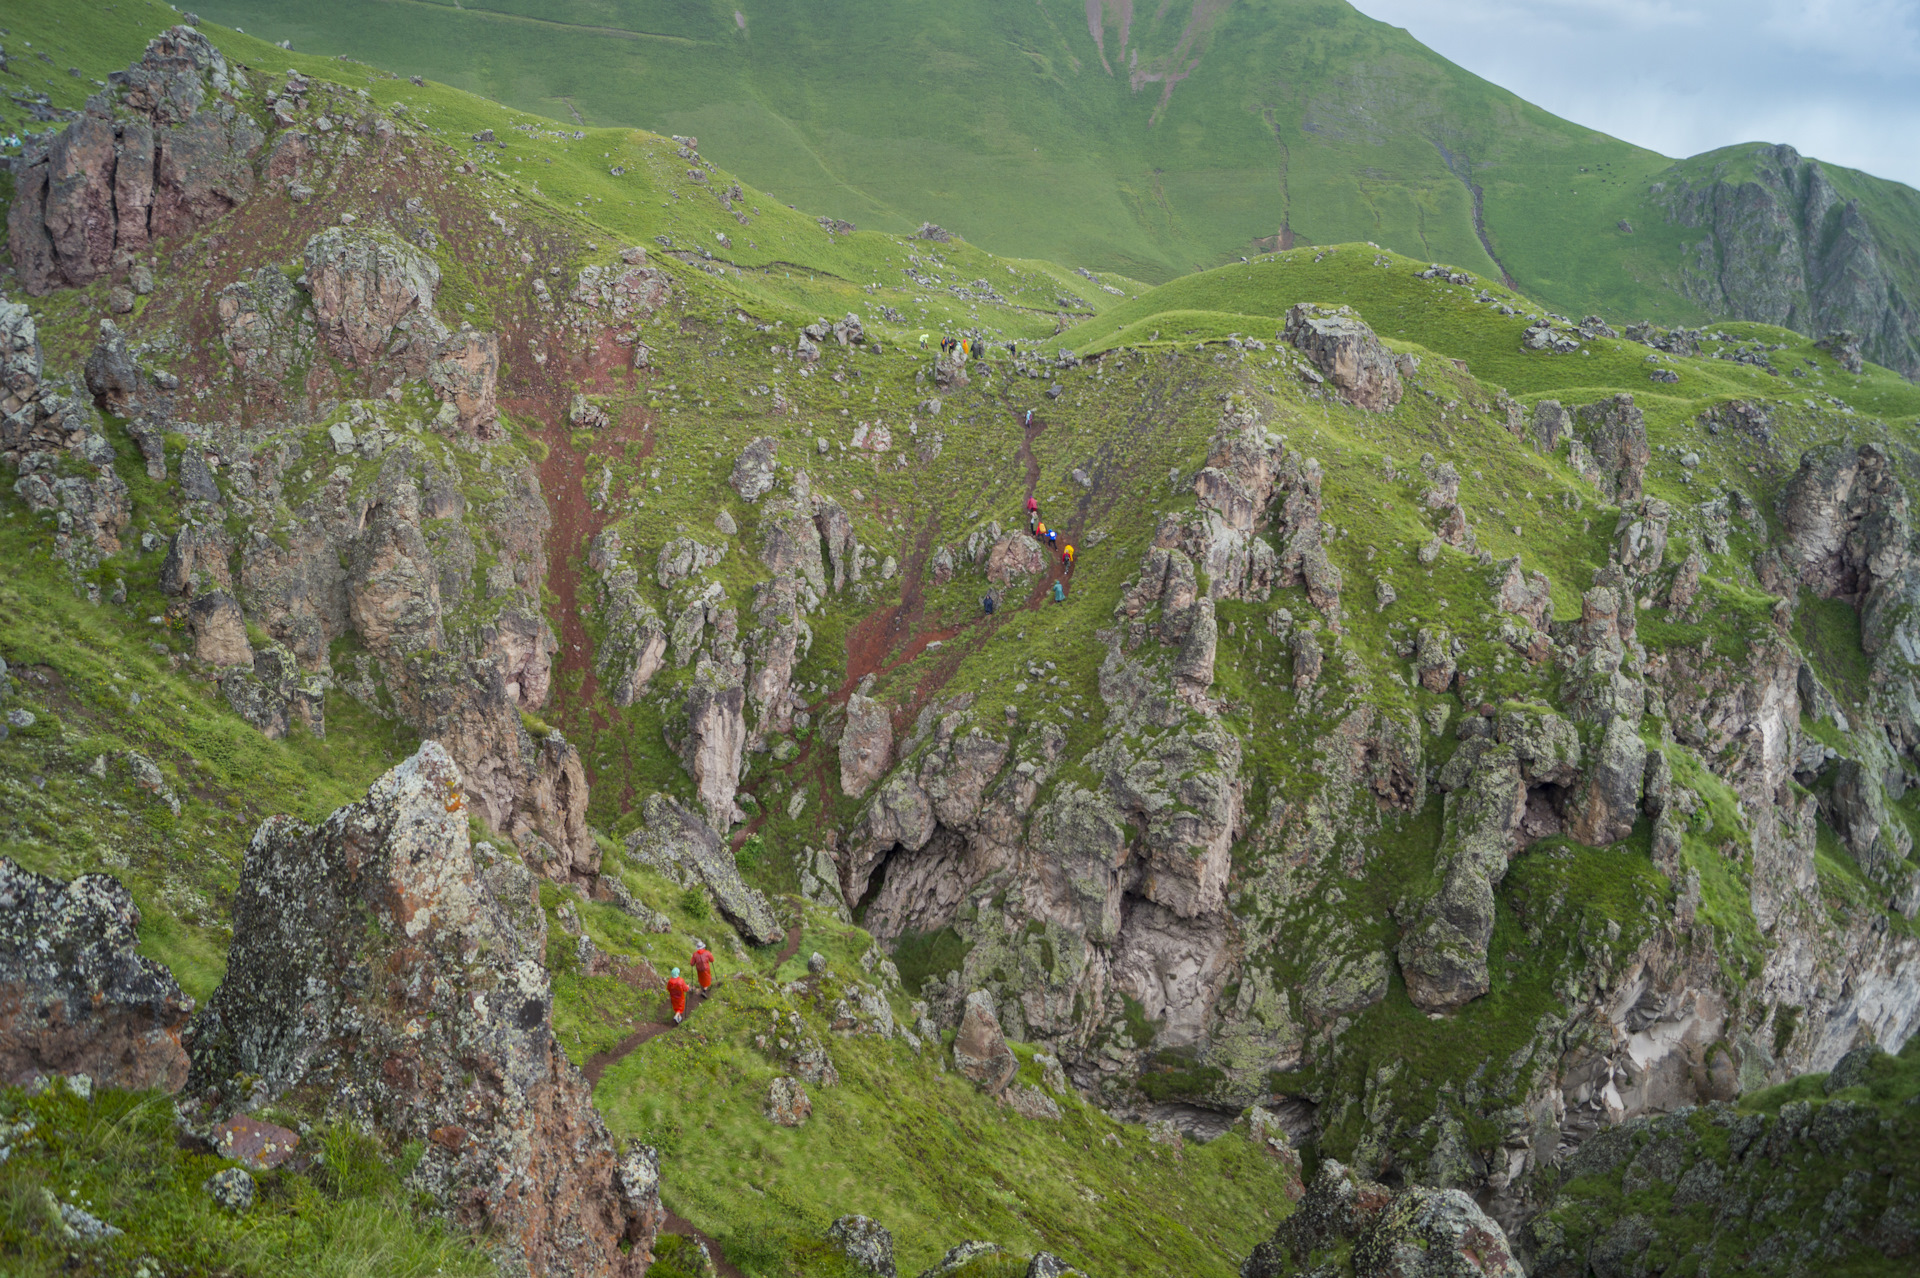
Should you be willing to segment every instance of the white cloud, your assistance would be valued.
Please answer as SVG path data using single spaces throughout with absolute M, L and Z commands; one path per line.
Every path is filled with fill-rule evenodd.
M 1404 28 L 1443 56 L 1554 113 L 1675 157 L 1748 141 L 1786 142 L 1808 155 L 1920 186 L 1920 0 L 1505 0 L 1355 0 L 1367 15 Z

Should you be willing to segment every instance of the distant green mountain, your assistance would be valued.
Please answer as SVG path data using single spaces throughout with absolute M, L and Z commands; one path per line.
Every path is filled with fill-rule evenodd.
M 698 136 L 705 154 L 797 206 L 896 233 L 932 220 L 999 252 L 1093 265 L 1156 283 L 1269 247 L 1363 241 L 1502 278 L 1564 312 L 1685 324 L 1723 317 L 1787 324 L 1809 334 L 1850 327 L 1878 362 L 1920 376 L 1920 196 L 1909 188 L 1754 145 L 1675 162 L 1540 110 L 1338 0 L 1167 0 L 1151 11 L 1128 0 L 985 0 L 971 4 L 644 0 L 213 0 L 206 15 L 307 52 L 341 53 L 404 73 L 425 75 L 556 119 Z

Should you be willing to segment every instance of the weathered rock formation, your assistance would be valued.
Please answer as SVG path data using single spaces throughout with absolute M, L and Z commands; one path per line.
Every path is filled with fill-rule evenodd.
M 1399 1192 L 1365 1179 L 1335 1160 L 1326 1160 L 1292 1215 L 1241 1265 L 1242 1278 L 1305 1278 L 1309 1274 L 1352 1278 L 1525 1278 L 1525 1270 L 1515 1258 L 1504 1231 L 1462 1191 L 1413 1186 Z
M 627 838 L 627 852 L 636 862 L 656 868 L 681 885 L 705 887 L 723 916 L 751 943 L 763 945 L 779 941 L 785 935 L 763 893 L 744 884 L 732 852 L 701 816 L 664 795 L 652 795 L 642 805 L 646 823 Z
M 139 64 L 112 75 L 109 88 L 89 99 L 82 115 L 45 145 L 22 156 L 8 221 L 9 243 L 16 271 L 31 296 L 121 273 L 157 239 L 182 236 L 218 218 L 252 194 L 256 181 L 252 160 L 266 140 L 259 127 L 235 99 L 247 82 L 197 30 L 178 25 L 150 42 Z
M 660 1219 L 656 1173 L 646 1152 L 619 1158 L 583 1080 L 552 1037 L 544 932 L 532 878 L 517 858 L 471 846 L 463 779 L 448 751 L 430 741 L 413 757 L 380 779 L 363 802 L 341 809 L 318 828 L 277 817 L 261 827 L 249 848 L 234 906 L 234 935 L 226 977 L 191 1030 L 192 1089 L 216 1115 L 267 1099 L 308 1097 L 401 1140 L 423 1142 L 424 1155 L 412 1178 L 453 1223 L 486 1235 L 507 1272 L 613 1275 L 643 1273 Z
M 1704 234 L 1687 248 L 1678 280 L 1680 289 L 1709 313 L 1784 326 L 1814 337 L 1851 329 L 1867 356 L 1910 377 L 1920 376 L 1920 317 L 1911 265 L 1888 251 L 1887 229 L 1876 225 L 1877 187 L 1890 186 L 1864 174 L 1830 171 L 1818 161 L 1801 157 L 1791 146 L 1756 145 L 1696 156 L 1662 177 L 1656 198 L 1669 221 Z
M 1303 303 L 1290 308 L 1285 321 L 1283 339 L 1299 350 L 1351 405 L 1378 412 L 1390 410 L 1400 402 L 1403 390 L 1393 355 L 1380 344 L 1372 329 L 1345 307 L 1329 309 Z
M 0 1082 L 18 1086 L 42 1075 L 87 1075 L 96 1086 L 176 1091 L 188 1081 L 188 1058 L 180 1042 L 194 1005 L 162 964 L 137 954 L 139 912 L 126 888 L 109 876 L 88 874 L 67 883 L 25 870 L 9 859 L 0 858 Z

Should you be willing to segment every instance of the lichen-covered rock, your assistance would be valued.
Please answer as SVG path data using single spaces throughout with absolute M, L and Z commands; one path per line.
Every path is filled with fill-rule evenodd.
M 701 885 L 709 892 L 722 914 L 752 943 L 763 945 L 779 941 L 785 936 L 764 895 L 743 882 L 731 850 L 699 815 L 665 795 L 651 795 L 642 806 L 645 823 L 627 838 L 627 851 L 637 862 L 655 867 L 684 886 Z
M 121 270 L 156 239 L 184 235 L 216 219 L 247 198 L 256 184 L 252 161 L 265 139 L 259 127 L 233 100 L 245 79 L 204 36 L 189 26 L 175 26 L 150 41 L 139 63 L 110 77 L 109 88 L 89 99 L 83 114 L 45 144 L 34 139 L 16 163 L 15 194 L 7 223 L 14 266 L 28 294 L 38 297 L 54 288 L 80 286 Z
M 991 1095 L 999 1095 L 1013 1081 L 1018 1069 L 1018 1060 L 1008 1046 L 998 1020 L 991 995 L 983 991 L 973 991 L 965 1000 L 964 1010 L 953 1048 L 956 1069 Z
M 767 1118 L 777 1125 L 792 1128 L 804 1125 L 813 1112 L 811 1102 L 801 1082 L 793 1077 L 779 1076 L 771 1082 L 766 1109 Z
M 331 227 L 311 237 L 305 248 L 306 273 L 318 333 L 337 357 L 364 371 L 371 371 L 382 361 L 397 324 L 411 317 L 430 319 L 440 278 L 439 268 L 431 258 L 387 231 Z
M 745 501 L 754 502 L 772 490 L 775 479 L 778 442 L 770 436 L 754 439 L 737 457 L 729 479 L 730 484 Z
M 968 1240 L 960 1243 L 949 1249 L 940 1261 L 920 1273 L 919 1278 L 947 1278 L 962 1271 L 975 1260 L 1000 1255 L 1002 1250 L 998 1244 L 980 1240 Z
M 1380 344 L 1372 329 L 1345 307 L 1329 309 L 1302 302 L 1289 310 L 1285 322 L 1283 338 L 1306 356 L 1352 405 L 1382 413 L 1396 406 L 1404 393 L 1393 355 Z
M 219 1206 L 237 1214 L 243 1214 L 250 1210 L 254 1202 L 256 1186 L 252 1177 L 244 1168 L 232 1167 L 213 1174 L 204 1183 L 204 1188 Z
M 897 1278 L 892 1233 L 873 1219 L 859 1215 L 847 1215 L 836 1219 L 829 1228 L 826 1235 L 829 1242 L 859 1268 L 883 1278 Z
M 0 857 L 0 1083 L 19 1085 L 38 1075 L 87 1075 L 97 1084 L 132 1090 L 155 1088 L 175 1092 L 187 1082 L 189 1062 L 180 1040 L 194 1006 L 164 966 L 137 953 L 139 912 L 126 888 L 106 875 L 85 875 L 67 883 L 31 872 Z
M 891 713 L 884 704 L 856 693 L 849 697 L 846 708 L 846 721 L 840 744 L 840 777 L 843 794 L 859 799 L 890 766 L 893 744 Z
M 499 899 L 472 854 L 461 776 L 447 750 L 430 742 L 375 784 L 365 801 L 341 809 L 316 829 L 282 816 L 263 824 L 249 847 L 233 909 L 234 937 L 225 978 L 191 1031 L 192 1091 L 215 1113 L 298 1089 L 326 1096 L 331 1107 L 425 1151 L 412 1179 L 455 1224 L 484 1234 L 509 1272 L 639 1275 L 649 1260 L 652 1237 L 584 1081 L 552 1037 L 548 978 L 512 922 L 519 905 Z
M 1525 1270 L 1514 1257 L 1505 1232 L 1462 1191 L 1413 1186 L 1399 1193 L 1363 1178 L 1336 1160 L 1327 1159 L 1296 1209 L 1241 1265 L 1241 1278 L 1302 1278 L 1319 1274 L 1331 1278 L 1525 1278 Z

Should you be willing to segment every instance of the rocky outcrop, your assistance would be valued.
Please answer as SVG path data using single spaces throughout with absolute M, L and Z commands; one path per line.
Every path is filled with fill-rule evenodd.
M 543 936 L 525 930 L 535 885 L 516 857 L 478 856 L 469 842 L 462 778 L 449 753 L 432 741 L 376 783 L 363 802 L 341 809 L 318 828 L 277 817 L 261 827 L 249 848 L 233 910 L 234 936 L 225 979 L 191 1029 L 192 1090 L 215 1116 L 296 1090 L 318 1093 L 334 1109 L 425 1150 L 412 1178 L 451 1222 L 485 1236 L 508 1272 L 637 1275 L 645 1270 L 658 1221 L 657 1182 L 633 1185 L 582 1079 L 553 1038 Z
M 840 743 L 840 779 L 843 793 L 852 798 L 861 798 L 877 779 L 885 774 L 892 761 L 893 735 L 890 711 L 881 703 L 857 693 L 849 697 L 846 708 L 846 720 Z
M 1880 201 L 1898 187 L 1863 174 L 1831 169 L 1787 146 L 1752 145 L 1692 158 L 1661 177 L 1655 197 L 1669 221 L 1702 235 L 1684 251 L 1677 281 L 1679 289 L 1708 313 L 1789 327 L 1812 337 L 1849 329 L 1869 357 L 1910 377 L 1920 376 L 1920 311 L 1911 263 L 1890 250 L 1889 228 L 1875 224 Z
M 732 851 L 699 815 L 665 795 L 651 795 L 643 805 L 644 825 L 627 837 L 627 853 L 639 863 L 654 867 L 684 887 L 704 887 L 723 916 L 750 942 L 760 945 L 773 944 L 785 936 L 765 896 L 742 880 Z
M 1018 1060 L 1007 1045 L 995 1011 L 991 995 L 984 991 L 976 991 L 968 995 L 953 1047 L 955 1068 L 991 1095 L 1000 1095 L 1013 1080 L 1018 1069 Z
M 441 273 L 433 260 L 392 234 L 378 230 L 357 231 L 334 226 L 314 235 L 305 248 L 306 278 L 318 333 L 335 356 L 366 372 L 383 360 L 397 325 L 411 317 L 430 317 Z
M 737 457 L 729 479 L 730 484 L 743 500 L 754 503 L 774 487 L 778 443 L 771 437 L 761 437 L 751 442 Z
M 1346 307 L 1330 309 L 1304 303 L 1292 307 L 1287 314 L 1283 335 L 1350 404 L 1380 413 L 1393 409 L 1404 394 L 1394 356 L 1382 346 L 1371 328 Z
M 83 114 L 45 144 L 34 145 L 16 162 L 15 195 L 8 218 L 9 244 L 16 270 L 29 295 L 83 285 L 122 271 L 157 239 L 182 236 L 218 218 L 251 195 L 255 184 L 253 159 L 265 141 L 262 131 L 234 99 L 246 81 L 202 35 L 189 26 L 176 26 L 151 41 L 141 59 L 127 71 L 114 73 L 107 89 L 89 99 Z
M 686 730 L 681 749 L 682 761 L 693 780 L 709 821 L 722 830 L 745 817 L 735 802 L 747 735 L 744 715 L 746 692 L 735 673 L 717 663 L 702 657 L 696 668 L 694 683 L 686 701 Z
M 194 640 L 194 659 L 211 667 L 251 667 L 255 656 L 250 648 L 242 609 L 232 596 L 222 591 L 214 591 L 195 597 L 189 613 Z
M 497 384 L 500 361 L 498 336 L 465 327 L 444 337 L 434 349 L 426 371 L 427 380 L 443 401 L 455 409 L 455 425 L 460 432 L 484 439 L 497 436 Z
M 177 1091 L 187 1082 L 189 1062 L 180 1040 L 194 1006 L 163 965 L 137 953 L 140 914 L 125 886 L 105 875 L 84 875 L 68 883 L 42 876 L 0 857 L 0 1082 L 19 1086 L 41 1076 L 85 1074 L 96 1086 Z
M 1579 434 L 1571 450 L 1570 463 L 1611 502 L 1623 506 L 1642 497 L 1643 478 L 1651 456 L 1644 417 L 1631 395 L 1622 394 L 1576 408 L 1572 415 Z
M 1302 1278 L 1321 1274 L 1333 1278 L 1525 1278 L 1526 1271 L 1515 1258 L 1504 1231 L 1463 1191 L 1414 1185 L 1398 1192 L 1366 1179 L 1341 1163 L 1327 1158 L 1294 1211 L 1241 1265 L 1241 1278 Z
M 216 304 L 223 342 L 232 362 L 255 386 L 274 386 L 310 359 L 315 336 L 312 316 L 305 299 L 278 266 L 264 266 L 222 291 Z
M 1439 784 L 1445 792 L 1442 835 L 1435 868 L 1442 885 L 1401 939 L 1399 956 L 1410 999 L 1425 1012 L 1449 1012 L 1488 991 L 1487 947 L 1494 925 L 1494 889 L 1506 875 L 1509 858 L 1521 847 L 1521 825 L 1527 809 L 1527 792 L 1516 748 L 1483 740 L 1465 740 L 1441 772 Z
M 604 693 L 615 706 L 631 706 L 666 663 L 668 632 L 656 609 L 641 595 L 638 571 L 621 559 L 622 545 L 618 530 L 608 529 L 598 534 L 589 551 L 588 567 L 600 575 L 600 618 L 606 632 L 594 652 L 595 667 Z
M 1727 1103 L 1711 1103 L 1689 1113 L 1636 1118 L 1592 1137 L 1568 1161 L 1560 1187 L 1514 1237 L 1527 1248 L 1535 1278 L 1636 1273 L 1652 1255 L 1737 1256 L 1750 1272 L 1810 1272 L 1823 1268 L 1898 1269 L 1909 1266 L 1920 1225 L 1920 1206 L 1897 1174 L 1883 1190 L 1868 1169 L 1890 1165 L 1916 1136 L 1911 1107 L 1876 1104 L 1861 1084 L 1883 1089 L 1911 1084 L 1911 1067 L 1868 1046 L 1844 1056 L 1825 1081 L 1776 1111 L 1745 1112 Z M 1657 1211 L 1623 1209 L 1622 1199 L 1644 1201 L 1653 1194 L 1668 1205 Z M 1765 1205 L 1737 1211 L 1736 1204 Z
M 1856 447 L 1829 445 L 1808 451 L 1780 495 L 1777 510 L 1788 539 L 1780 553 L 1794 579 L 1820 597 L 1863 601 L 1879 584 L 1893 580 L 1907 567 L 1911 534 L 1908 497 L 1884 448 L 1870 443 Z

